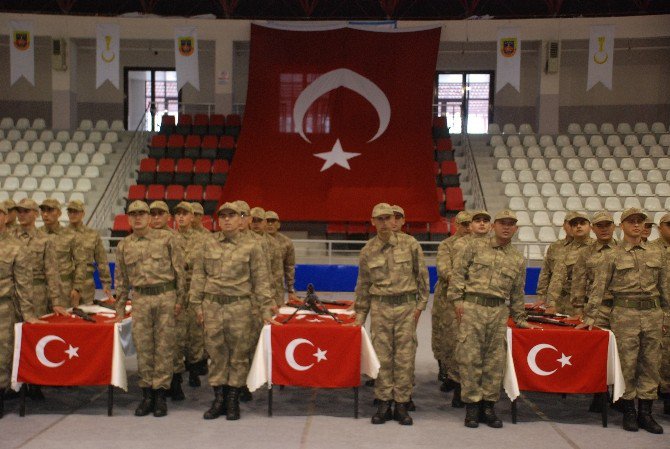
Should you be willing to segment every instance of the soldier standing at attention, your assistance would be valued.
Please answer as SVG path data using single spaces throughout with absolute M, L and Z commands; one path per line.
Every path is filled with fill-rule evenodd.
M 202 220 L 204 216 L 204 208 L 200 203 L 196 202 L 190 202 L 193 210 L 194 219 L 191 226 L 196 232 L 210 234 L 210 231 L 203 226 Z
M 86 266 L 86 270 L 85 277 L 81 285 L 81 296 L 80 303 L 87 304 L 92 304 L 95 297 L 95 290 L 94 273 L 97 265 L 98 272 L 103 289 L 108 298 L 112 298 L 111 287 L 111 277 L 107 255 L 99 232 L 84 225 L 83 220 L 85 214 L 84 209 L 84 204 L 78 200 L 72 200 L 66 204 L 69 221 L 69 229 L 76 234 L 78 245 L 83 253 Z
M 171 217 L 169 209 L 167 205 L 164 201 L 153 201 L 149 206 L 151 218 L 150 223 L 150 227 L 153 229 L 160 229 L 175 233 L 175 230 L 168 225 Z
M 494 428 L 502 428 L 502 422 L 495 413 L 494 405 L 499 399 L 505 363 L 505 336 L 508 317 L 512 316 L 517 326 L 523 328 L 536 328 L 527 322 L 524 307 L 525 259 L 510 243 L 517 230 L 516 215 L 511 210 L 504 210 L 496 214 L 493 226 L 494 236 L 478 239 L 468 239 L 465 246 L 455 255 L 447 296 L 449 302 L 455 304 L 456 317 L 459 323 L 456 352 L 462 391 L 462 399 L 466 404 L 465 427 L 477 428 L 480 421 Z
M 572 240 L 572 229 L 568 222 L 575 216 L 575 212 L 570 212 L 564 217 L 563 228 L 567 236 L 550 244 L 546 252 L 538 279 L 536 294 L 536 300 L 533 306 L 540 306 L 545 305 L 547 290 L 553 274 L 555 262 L 560 259 L 561 252 Z
M 654 434 L 663 433 L 663 429 L 651 416 L 652 405 L 657 396 L 660 377 L 662 335 L 670 323 L 668 299 L 668 253 L 657 245 L 642 243 L 641 236 L 647 216 L 641 209 L 630 208 L 623 211 L 620 219 L 624 237 L 622 243 L 605 255 L 604 262 L 597 270 L 590 298 L 585 309 L 583 323 L 576 327 L 592 329 L 598 316 L 598 310 L 609 291 L 613 296 L 614 305 L 610 317 L 611 329 L 616 337 L 625 385 L 625 391 L 621 400 L 624 409 L 623 428 L 628 431 L 637 431 L 640 427 Z M 636 414 L 634 398 L 638 398 L 638 409 Z
M 647 217 L 645 221 L 641 236 L 642 242 L 647 242 L 649 237 L 650 237 L 654 224 L 654 223 L 651 217 Z
M 438 279 L 435 289 L 432 313 L 432 347 L 435 358 L 438 360 L 439 370 L 438 380 L 442 381 L 441 391 L 451 391 L 460 383 L 457 366 L 454 356 L 456 337 L 458 326 L 456 319 L 454 305 L 447 303 L 447 290 L 452 269 L 454 253 L 454 246 L 457 241 L 470 233 L 471 216 L 467 211 L 461 211 L 456 215 L 455 220 L 457 228 L 453 235 L 442 241 L 438 247 L 436 260 Z M 459 401 L 455 406 L 462 406 Z
M 278 232 L 281 225 L 279 217 L 277 213 L 273 211 L 266 211 L 267 233 L 278 241 L 282 255 L 284 280 L 283 281 L 284 287 L 288 295 L 289 300 L 298 300 L 296 295 L 294 286 L 295 280 L 295 249 L 292 240 L 284 234 Z
M 132 304 L 133 308 L 132 330 L 133 340 L 137 350 L 139 385 L 142 389 L 143 399 L 135 411 L 135 416 L 145 416 L 152 412 L 155 417 L 161 417 L 167 414 L 166 394 L 173 376 L 175 340 L 175 318 L 182 310 L 185 300 L 185 278 L 183 253 L 174 233 L 149 227 L 149 207 L 144 201 L 133 201 L 127 211 L 132 233 L 120 241 L 116 249 L 116 285 L 117 301 L 116 305 L 117 321 L 123 321 L 126 303 L 131 287 L 133 292 Z
M 271 309 L 273 302 L 269 275 L 265 258 L 261 251 L 259 242 L 242 236 L 240 231 L 241 209 L 237 203 L 226 202 L 220 207 L 218 212 L 221 231 L 215 234 L 213 241 L 195 260 L 188 303 L 195 309 L 199 323 L 204 323 L 206 348 L 210 356 L 209 381 L 214 390 L 215 398 L 211 406 L 204 414 L 204 419 L 214 419 L 225 413 L 227 421 L 240 419 L 239 399 L 240 389 L 245 385 L 250 366 L 249 347 L 251 341 L 248 337 L 253 328 L 254 310 L 261 310 L 264 321 L 276 323 L 271 318 Z
M 393 232 L 405 232 L 403 228 L 406 222 L 405 217 L 405 213 L 403 208 L 397 205 L 392 205 L 391 207 L 393 211 L 394 215 L 393 226 L 392 225 Z
M 426 307 L 429 294 L 428 273 L 420 246 L 414 238 L 406 234 L 392 231 L 394 216 L 390 204 L 380 203 L 373 208 L 371 221 L 377 232 L 376 236 L 369 240 L 361 251 L 359 259 L 359 270 L 355 294 L 356 325 L 363 326 L 370 312 L 372 342 L 381 364 L 378 377 L 375 382 L 375 396 L 378 401 L 378 408 L 372 419 L 372 424 L 381 424 L 393 418 L 403 425 L 413 425 L 407 408 L 412 394 L 416 351 L 416 326 L 421 313 Z M 391 401 L 395 401 L 395 412 L 391 413 Z
M 266 214 L 265 210 L 259 207 L 255 207 L 251 209 L 251 216 L 252 220 L 250 225 L 251 231 L 263 238 L 269 251 L 271 266 L 271 285 L 274 291 L 274 301 L 276 306 L 275 311 L 284 304 L 283 269 L 283 263 L 281 249 L 277 240 L 273 239 L 266 231 L 267 227 Z
M 8 213 L 7 217 L 6 230 L 13 233 L 15 228 L 19 226 L 17 222 L 17 207 L 15 202 L 11 199 L 4 200 L 4 204 L 7 209 Z

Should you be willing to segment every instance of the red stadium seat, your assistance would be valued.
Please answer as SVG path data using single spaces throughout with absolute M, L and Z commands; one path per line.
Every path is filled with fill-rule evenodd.
M 185 201 L 194 202 L 198 202 L 202 201 L 204 189 L 202 185 L 190 185 L 186 187 L 184 197 Z
M 174 132 L 175 128 L 175 117 L 170 115 L 165 114 L 161 117 L 160 134 L 170 135 Z
M 149 147 L 149 156 L 155 158 L 160 158 L 165 157 L 166 148 L 167 144 L 167 139 L 165 135 L 159 135 L 153 135 Z
M 156 183 L 159 184 L 169 184 L 173 182 L 175 169 L 175 160 L 170 158 L 159 159 L 157 168 Z
M 169 137 L 167 145 L 166 153 L 166 157 L 179 158 L 183 157 L 184 136 L 178 134 L 174 134 Z
M 457 165 L 455 161 L 445 161 L 440 164 L 440 170 L 442 175 L 454 175 L 458 174 L 458 169 Z
M 198 135 L 204 135 L 208 133 L 209 121 L 209 117 L 205 114 L 196 114 L 194 118 L 193 124 L 193 128 L 192 133 Z
M 218 140 L 217 136 L 213 135 L 207 135 L 202 139 L 201 146 L 201 150 L 200 157 L 210 159 L 216 159 L 217 155 L 217 150 Z
M 456 187 L 460 186 L 460 176 L 457 165 L 455 161 L 445 161 L 441 163 L 441 181 L 440 186 L 447 188 L 452 187 Z
M 449 137 L 449 129 L 447 126 L 446 118 L 442 116 L 440 117 L 434 117 L 433 122 L 432 131 L 433 139 L 436 140 L 443 137 Z
M 427 223 L 420 223 L 414 222 L 412 223 L 408 223 L 408 233 L 413 236 L 418 240 L 427 240 L 429 232 Z
M 168 206 L 171 211 L 176 205 L 184 199 L 185 190 L 183 185 L 168 185 L 165 191 L 165 200 Z
M 445 189 L 446 203 L 446 211 L 463 211 L 465 203 L 463 196 L 462 189 L 459 187 L 449 187 Z
M 156 175 L 157 163 L 156 159 L 152 158 L 146 158 L 141 160 L 138 172 L 138 178 L 137 180 L 138 184 L 143 184 L 147 185 L 150 184 L 155 183 Z
M 439 138 L 436 143 L 436 147 L 437 151 L 452 151 L 453 149 L 453 145 L 451 139 L 452 138 Z
M 203 207 L 206 215 L 210 215 L 214 213 L 217 205 L 221 197 L 222 193 L 222 187 L 217 185 L 207 185 L 203 197 Z
M 121 238 L 126 236 L 130 233 L 131 229 L 128 219 L 128 216 L 124 214 L 119 215 L 115 216 L 111 233 L 111 237 Z M 118 243 L 117 239 L 110 241 L 110 247 L 116 247 Z
M 225 134 L 225 119 L 224 115 L 220 114 L 214 114 L 210 116 L 209 123 L 209 134 L 219 136 Z
M 437 186 L 436 191 L 436 197 L 438 204 L 440 214 L 444 216 L 446 214 L 445 197 L 445 192 L 443 188 Z
M 146 198 L 147 202 L 150 202 L 160 200 L 164 200 L 165 196 L 165 185 L 152 184 L 147 187 L 147 193 Z
M 227 135 L 225 136 L 221 136 L 219 140 L 218 145 L 217 157 L 231 161 L 234 155 L 235 149 L 235 142 L 232 136 Z
M 177 124 L 176 131 L 178 134 L 185 135 L 191 134 L 191 132 L 193 121 L 192 116 L 188 114 L 180 114 Z
M 211 181 L 213 184 L 224 185 L 227 178 L 227 174 L 229 169 L 229 164 L 227 160 L 223 159 L 218 159 L 213 162 L 212 169 Z
M 367 239 L 369 232 L 369 223 L 349 223 L 346 230 L 347 232 L 347 238 L 355 240 Z
M 130 185 L 127 199 L 129 203 L 136 200 L 144 200 L 146 196 L 147 187 L 145 185 L 136 185 Z
M 184 157 L 191 158 L 196 158 L 200 157 L 201 145 L 201 137 L 198 135 L 187 135 L 184 146 Z
M 225 133 L 235 138 L 239 135 L 241 127 L 241 117 L 237 114 L 231 114 L 226 117 L 226 122 Z
M 208 159 L 199 159 L 195 161 L 194 168 L 194 172 L 193 183 L 205 185 L 210 183 L 211 179 L 211 161 Z
M 175 169 L 174 182 L 181 185 L 188 185 L 192 183 L 193 175 L 193 160 L 189 158 L 184 158 L 177 160 Z
M 443 220 L 429 224 L 429 228 L 430 236 L 431 240 L 436 241 L 440 241 L 444 239 L 449 236 L 449 229 L 447 221 Z

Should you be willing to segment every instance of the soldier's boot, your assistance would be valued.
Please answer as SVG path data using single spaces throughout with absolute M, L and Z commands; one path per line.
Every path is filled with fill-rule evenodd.
M 607 394 L 605 393 L 595 393 L 593 395 L 591 403 L 590 403 L 588 411 L 592 413 L 601 413 L 602 411 L 602 394 Z
M 239 406 L 240 398 L 240 388 L 230 387 L 228 393 L 226 400 L 226 420 L 240 420 L 240 404 Z
M 637 432 L 639 428 L 637 418 L 634 402 L 633 400 L 627 400 L 621 399 L 617 402 L 621 402 L 623 409 L 623 430 Z
M 413 420 L 408 412 L 408 403 L 400 403 L 396 402 L 395 407 L 394 414 L 394 418 L 399 424 L 404 425 L 413 425 Z
M 215 397 L 210 408 L 204 414 L 204 419 L 208 420 L 215 419 L 224 414 L 226 414 L 226 400 L 227 386 L 213 386 Z
M 203 376 L 208 374 L 208 361 L 207 357 L 204 358 L 196 363 L 197 369 L 198 369 L 199 375 Z
M 29 385 L 28 388 L 28 397 L 36 401 L 44 401 L 45 397 L 41 389 L 41 386 L 37 385 Z
M 473 428 L 477 428 L 479 425 L 478 419 L 479 417 L 479 412 L 480 408 L 479 403 L 465 403 L 466 412 L 464 424 L 466 427 Z
M 242 402 L 248 402 L 252 401 L 253 397 L 247 386 L 246 385 L 240 388 L 239 389 L 239 401 Z
M 500 428 L 504 425 L 496 414 L 494 408 L 494 401 L 480 401 L 480 408 L 481 411 L 480 416 L 480 422 L 486 423 L 489 427 L 496 428 Z
M 365 382 L 365 386 L 370 387 L 374 387 L 375 383 L 375 379 L 370 379 Z
M 143 398 L 142 400 L 134 412 L 135 416 L 145 416 L 152 412 L 153 412 L 155 403 L 154 399 L 153 390 L 147 386 L 146 388 L 142 388 Z
M 416 411 L 416 406 L 411 396 L 407 404 L 407 410 L 410 411 Z
M 638 411 L 637 420 L 639 428 L 643 429 L 651 433 L 656 434 L 663 434 L 663 428 L 656 422 L 652 416 L 652 408 L 653 400 L 648 400 L 638 399 Z
M 20 393 L 10 388 L 10 389 L 5 390 L 5 392 L 3 396 L 5 400 L 8 400 L 17 399 L 20 397 Z
M 667 415 L 670 415 L 670 393 L 664 393 L 663 398 L 664 396 L 664 406 L 663 413 Z
M 371 420 L 372 424 L 383 424 L 387 421 L 393 419 L 393 413 L 391 409 L 391 401 L 385 401 L 379 400 L 377 405 L 377 409 L 376 413 L 372 416 Z
M 622 402 L 622 399 L 619 399 L 611 404 L 610 407 L 611 408 L 622 413 L 624 413 L 624 406 Z
M 170 395 L 173 401 L 181 401 L 185 399 L 185 396 L 181 385 L 183 381 L 182 374 L 180 373 L 173 373 L 170 388 Z
M 456 384 L 453 391 L 453 395 L 451 405 L 454 408 L 463 408 L 465 405 L 461 398 L 461 386 L 460 384 Z
M 1 389 L 0 390 L 0 420 L 4 415 L 4 397 L 5 389 L 3 388 Z
M 201 382 L 199 378 L 199 369 L 197 365 L 198 364 L 192 363 L 191 364 L 187 364 L 187 369 L 189 373 L 189 386 L 192 387 L 199 387 L 201 386 Z
M 438 382 L 440 382 L 444 384 L 447 380 L 446 371 L 442 362 L 438 360 L 438 377 L 437 375 Z
M 154 390 L 154 404 L 153 417 L 163 417 L 167 415 L 167 408 L 166 395 L 167 389 L 161 388 Z
M 448 392 L 453 391 L 456 386 L 458 383 L 447 377 L 447 378 L 440 386 L 440 390 L 444 392 Z

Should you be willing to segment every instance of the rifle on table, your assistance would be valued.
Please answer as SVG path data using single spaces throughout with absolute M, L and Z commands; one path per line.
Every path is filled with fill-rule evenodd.
M 292 319 L 300 311 L 311 311 L 318 315 L 327 315 L 333 318 L 338 324 L 343 322 L 333 313 L 326 308 L 315 293 L 313 284 L 309 283 L 307 287 L 307 294 L 303 303 L 286 319 L 282 323 L 286 323 Z
M 73 314 L 87 321 L 91 322 L 96 323 L 96 320 L 90 315 L 79 308 L 73 308 L 72 311 Z
M 576 324 L 563 321 L 551 318 L 544 317 L 540 316 L 534 316 L 532 315 L 527 318 L 527 322 L 534 322 L 538 323 L 549 324 L 566 327 L 575 327 Z

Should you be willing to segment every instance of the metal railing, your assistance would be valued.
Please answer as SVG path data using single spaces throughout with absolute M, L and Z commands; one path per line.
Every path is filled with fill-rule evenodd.
M 472 149 L 468 133 L 467 135 L 465 132 L 462 136 L 463 149 L 465 158 L 465 165 L 470 177 L 472 197 L 473 199 L 473 209 L 480 210 L 487 210 L 484 196 L 479 175 L 474 157 L 472 153 Z

